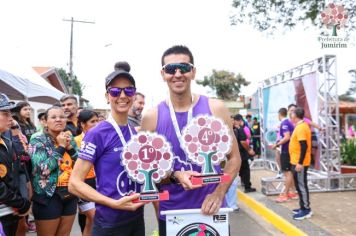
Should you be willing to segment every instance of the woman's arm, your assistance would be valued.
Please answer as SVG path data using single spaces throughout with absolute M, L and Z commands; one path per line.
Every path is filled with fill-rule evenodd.
M 73 194 L 77 196 L 109 207 L 114 209 L 118 209 L 130 211 L 134 211 L 140 207 L 144 205 L 144 203 L 133 203 L 132 201 L 138 198 L 140 194 L 134 194 L 130 196 L 126 196 L 119 199 L 118 200 L 110 198 L 100 193 L 85 183 L 85 179 L 92 165 L 93 164 L 89 161 L 81 159 L 78 159 L 75 164 L 69 182 L 69 191 Z

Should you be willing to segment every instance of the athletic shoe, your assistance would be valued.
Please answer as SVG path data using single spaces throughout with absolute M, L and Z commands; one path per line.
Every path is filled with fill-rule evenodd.
M 301 220 L 309 218 L 312 216 L 312 212 L 311 209 L 301 209 L 299 212 L 293 215 L 293 219 L 297 220 Z
M 294 209 L 292 210 L 293 214 L 297 214 L 301 209 L 299 207 L 298 209 Z
M 154 230 L 151 235 L 152 236 L 159 236 L 159 234 L 157 230 Z
M 31 233 L 35 233 L 37 230 L 36 231 L 36 226 L 34 222 L 32 221 L 28 222 L 27 223 L 27 232 Z
M 240 209 L 238 206 L 237 208 L 233 209 L 233 213 L 238 213 Z
M 286 194 L 280 194 L 276 200 L 274 200 L 278 203 L 283 203 L 288 201 L 289 199 L 288 195 Z
M 299 195 L 297 193 L 293 193 L 289 192 L 288 194 L 288 198 L 294 200 L 295 200 L 299 199 Z
M 256 189 L 251 187 L 249 188 L 245 188 L 244 192 L 246 193 L 255 192 L 256 192 Z

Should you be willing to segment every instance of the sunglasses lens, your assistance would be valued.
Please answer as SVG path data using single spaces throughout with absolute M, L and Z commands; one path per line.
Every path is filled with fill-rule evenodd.
M 125 95 L 131 97 L 135 95 L 136 89 L 135 87 L 128 87 L 124 88 L 124 91 Z
M 112 97 L 118 97 L 121 93 L 121 88 L 110 88 L 109 87 L 108 92 Z
M 122 88 L 112 87 L 114 88 L 110 88 L 109 87 L 108 92 L 112 97 L 116 97 L 120 96 L 120 95 L 122 91 L 123 90 L 126 96 L 131 97 L 135 95 L 136 89 L 135 87 L 128 87 Z
M 185 63 L 176 63 L 172 64 L 167 64 L 164 68 L 165 73 L 174 75 L 175 74 L 177 69 L 179 69 L 182 74 L 187 73 L 191 71 L 193 67 L 191 64 Z
M 191 65 L 187 64 L 183 63 L 185 64 L 180 64 L 179 68 L 182 74 L 183 73 L 187 73 L 191 71 L 192 67 Z
M 164 69 L 165 73 L 170 74 L 175 74 L 177 67 L 176 68 L 175 64 L 169 64 L 165 66 Z

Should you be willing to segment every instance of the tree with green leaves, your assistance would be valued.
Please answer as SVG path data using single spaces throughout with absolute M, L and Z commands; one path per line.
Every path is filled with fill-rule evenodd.
M 327 13 L 329 13 L 328 8 L 333 7 L 333 5 L 329 4 L 322 0 L 297 0 L 293 1 L 277 0 L 233 0 L 232 5 L 236 10 L 236 14 L 231 15 L 231 23 L 234 25 L 238 23 L 249 23 L 259 30 L 272 33 L 277 29 L 293 29 L 297 24 L 306 23 L 322 28 L 323 26 L 336 27 L 340 27 L 337 22 L 338 18 L 338 11 L 333 12 L 331 8 L 330 15 L 326 17 Z M 344 0 L 341 5 L 333 4 L 337 7 L 342 6 L 347 16 L 347 21 L 346 25 L 349 31 L 350 32 L 356 29 L 356 9 L 354 0 Z M 332 33 L 336 35 L 336 30 L 334 27 Z
M 77 79 L 77 76 L 74 76 L 74 79 L 71 81 L 67 72 L 62 68 L 56 68 L 62 80 L 69 91 L 70 86 L 72 89 L 72 94 L 76 94 L 77 95 L 82 96 L 83 94 L 84 85 Z
M 205 87 L 206 86 L 210 87 L 212 90 L 216 92 L 216 96 L 220 99 L 225 100 L 236 100 L 240 92 L 242 86 L 246 86 L 250 84 L 250 82 L 245 79 L 240 73 L 236 75 L 232 72 L 229 72 L 224 70 L 216 71 L 218 70 L 213 70 L 211 75 L 209 76 L 204 76 L 204 80 L 197 80 L 197 83 Z

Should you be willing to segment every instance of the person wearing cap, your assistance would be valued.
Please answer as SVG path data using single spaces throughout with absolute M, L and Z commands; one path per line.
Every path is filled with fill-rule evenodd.
M 19 218 L 28 214 L 31 204 L 29 200 L 20 193 L 21 186 L 20 175 L 23 170 L 20 164 L 20 159 L 18 159 L 15 148 L 22 145 L 19 136 L 20 131 L 12 118 L 10 110 L 16 106 L 11 103 L 6 95 L 0 92 L 0 203 L 12 208 L 12 211 L 6 213 L 2 211 L 6 208 L 0 207 L 0 221 L 3 226 L 4 231 L 7 236 L 12 236 L 16 234 Z M 11 128 L 10 137 L 4 134 Z
M 223 172 L 231 176 L 231 180 L 227 182 L 216 184 L 211 184 L 203 186 L 199 185 L 193 185 L 190 180 L 190 176 L 200 175 L 201 167 L 188 161 L 185 153 L 181 148 L 180 138 L 182 129 L 189 123 L 189 118 L 204 114 L 222 119 L 228 125 L 231 134 L 233 134 L 231 122 L 228 111 L 222 100 L 212 99 L 205 96 L 191 93 L 191 82 L 194 80 L 196 72 L 192 52 L 185 46 L 177 45 L 166 50 L 161 57 L 161 61 L 162 65 L 161 74 L 169 89 L 169 97 L 163 101 L 156 107 L 147 111 L 144 116 L 142 122 L 142 130 L 145 130 L 158 133 L 165 136 L 172 145 L 174 154 L 177 158 L 173 161 L 173 170 L 171 175 L 170 182 L 162 181 L 160 185 L 161 190 L 167 190 L 170 194 L 170 200 L 159 202 L 160 213 L 163 210 L 168 210 L 200 208 L 202 213 L 206 215 L 216 214 L 219 210 L 221 206 L 225 207 L 226 203 L 224 197 L 229 187 L 236 176 L 240 166 L 240 158 L 235 137 L 232 135 L 232 146 L 230 153 L 227 156 L 227 161 L 225 166 Z M 165 216 L 160 214 L 159 219 L 159 235 L 163 236 L 166 235 L 166 227 Z M 215 165 L 216 172 L 222 172 L 220 165 Z
M 133 101 L 136 89 L 135 81 L 133 77 L 130 73 L 130 65 L 126 62 L 120 62 L 117 69 L 106 77 L 105 84 L 106 93 L 105 95 L 107 102 L 111 106 L 111 111 L 106 121 L 103 121 L 86 133 L 82 141 L 78 159 L 74 167 L 69 184 L 69 190 L 74 194 L 89 201 L 96 202 L 96 210 L 94 218 L 94 225 L 92 231 L 92 235 L 125 235 L 129 236 L 133 235 L 138 236 L 145 235 L 145 230 L 143 212 L 143 207 L 144 203 L 133 203 L 132 201 L 138 198 L 139 194 L 131 194 L 140 191 L 141 185 L 134 182 L 129 179 L 125 170 L 121 163 L 121 153 L 124 146 L 136 132 L 134 128 L 128 124 L 128 113 Z M 97 190 L 91 188 L 84 180 L 90 170 L 93 164 L 97 180 Z

